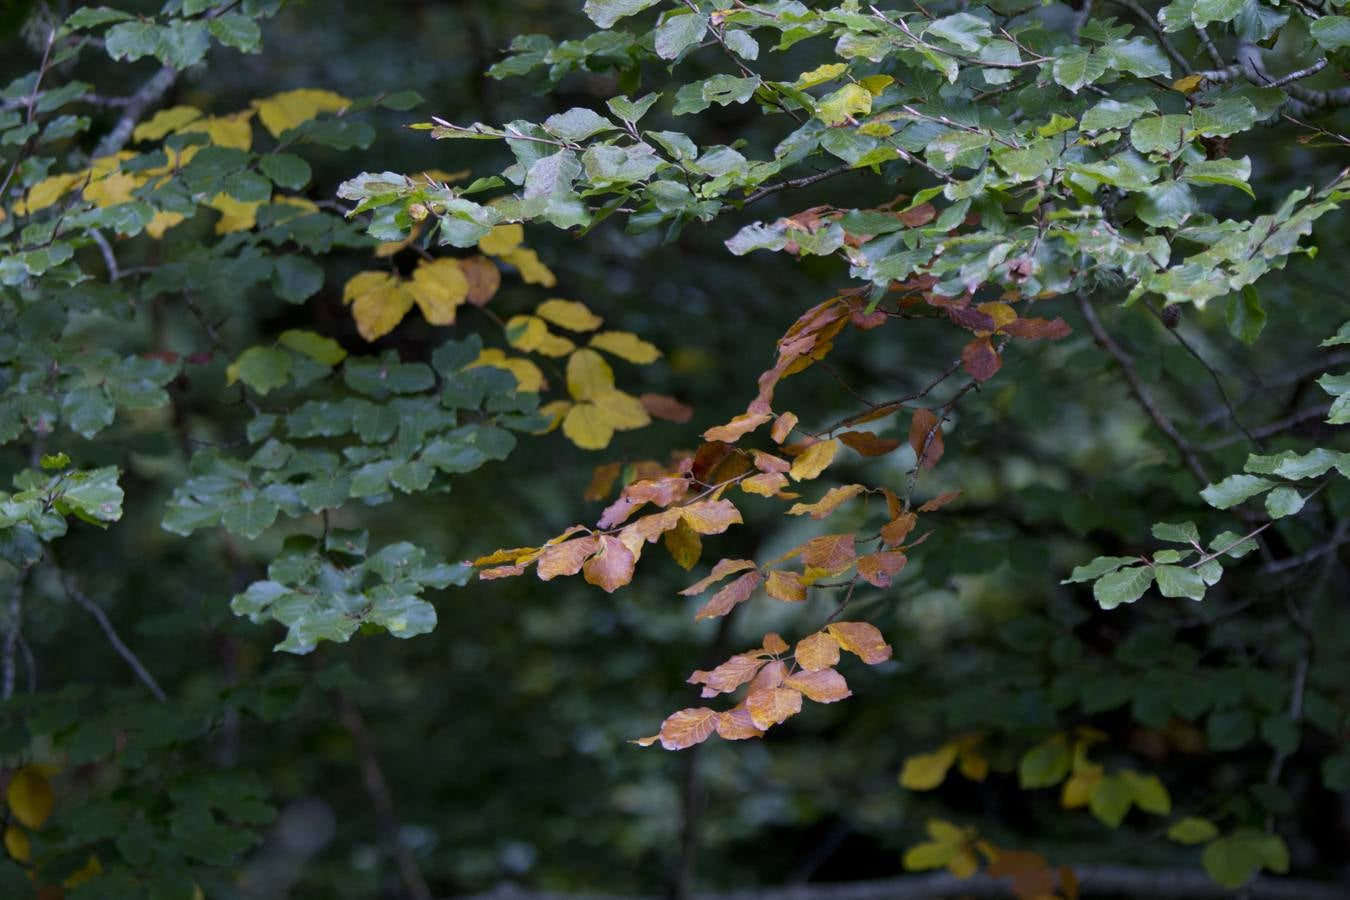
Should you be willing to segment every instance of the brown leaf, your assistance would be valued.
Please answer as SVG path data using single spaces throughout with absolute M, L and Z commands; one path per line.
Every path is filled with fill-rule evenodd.
M 884 418 L 893 414 L 902 407 L 902 403 L 894 402 L 876 407 L 850 417 L 843 422 L 850 427 L 869 423 Z
M 827 625 L 827 630 L 838 642 L 842 649 L 855 654 L 867 664 L 872 665 L 891 659 L 892 649 L 885 641 L 879 630 L 869 623 L 859 622 L 837 622 Z
M 831 667 L 816 671 L 800 673 L 788 677 L 784 682 L 785 687 L 798 691 L 814 702 L 823 703 L 834 703 L 852 695 L 843 676 Z
M 1061 318 L 1057 317 L 1052 320 L 1040 318 L 1020 318 L 1001 327 L 1000 332 L 1012 335 L 1019 338 L 1035 340 L 1040 339 L 1061 339 L 1072 333 L 1072 328 Z
M 633 553 L 616 537 L 604 534 L 600 539 L 600 550 L 583 564 L 583 578 L 589 583 L 600 587 L 609 593 L 630 582 L 633 576 L 636 560 Z
M 771 598 L 785 602 L 804 602 L 807 598 L 807 589 L 800 574 L 792 571 L 782 570 L 770 570 L 767 575 L 766 592 Z
M 648 542 L 654 542 L 683 523 L 680 509 L 669 509 L 637 518 L 620 533 L 624 535 L 634 534 L 640 537 L 641 541 Z
M 858 558 L 857 562 L 858 572 L 864 580 L 876 587 L 885 588 L 891 585 L 893 577 L 905 566 L 907 559 L 903 553 L 892 551 L 885 551 L 877 553 L 864 555 Z
M 607 463 L 597 467 L 593 471 L 591 480 L 583 496 L 586 501 L 600 501 L 609 495 L 623 468 L 623 462 Z
M 1001 367 L 1002 363 L 988 336 L 983 336 L 974 339 L 964 347 L 961 353 L 962 368 L 977 381 L 983 382 L 992 377 Z
M 719 534 L 725 531 L 732 525 L 743 522 L 740 512 L 730 500 L 706 500 L 680 507 L 680 511 L 684 519 L 694 531 L 702 535 Z
M 510 565 L 486 569 L 480 571 L 478 576 L 480 580 L 492 580 L 521 575 L 525 570 L 525 565 Z
M 774 421 L 771 431 L 771 437 L 774 442 L 780 444 L 784 443 L 798 422 L 798 418 L 796 414 L 791 412 L 787 412 L 777 417 Z
M 930 203 L 927 202 L 901 212 L 896 215 L 907 227 L 914 228 L 923 226 L 934 220 L 938 216 L 935 207 Z
M 839 434 L 839 439 L 846 445 L 865 457 L 877 457 L 891 452 L 900 446 L 900 442 L 892 439 L 881 438 L 869 431 L 850 431 Z
M 662 724 L 659 735 L 662 746 L 668 750 L 676 750 L 685 749 L 700 743 L 707 739 L 715 731 L 719 715 L 717 711 L 707 708 L 687 708 L 671 715 Z
M 547 581 L 560 575 L 568 576 L 573 575 L 580 571 L 585 560 L 598 549 L 599 541 L 592 535 L 565 541 L 545 548 L 538 561 L 536 573 L 541 580 Z
M 689 465 L 689 473 L 696 482 L 709 486 L 721 483 L 744 473 L 752 468 L 748 454 L 725 442 L 707 442 L 700 445 Z
M 741 705 L 731 710 L 721 713 L 716 726 L 716 730 L 719 736 L 727 740 L 741 740 L 751 738 L 762 737 L 763 731 L 756 726 L 748 710 Z
M 687 682 L 691 684 L 700 684 L 704 686 L 701 696 L 707 698 L 730 692 L 752 680 L 765 662 L 764 656 L 759 653 L 736 654 L 710 671 L 694 671 Z
M 959 497 L 963 491 L 957 490 L 958 491 L 946 492 L 928 501 L 919 507 L 919 512 L 931 512 L 936 511 Z
M 638 399 L 651 416 L 678 423 L 688 422 L 692 417 L 694 411 L 693 407 L 680 402 L 673 397 L 652 393 L 643 393 Z
M 781 489 L 788 484 L 788 476 L 782 473 L 772 472 L 752 476 L 744 480 L 740 484 L 741 489 L 747 492 L 761 496 L 770 497 L 777 495 Z
M 812 539 L 801 547 L 804 562 L 809 566 L 819 569 L 831 574 L 841 572 L 850 567 L 855 559 L 855 535 L 851 533 L 826 535 Z
M 751 450 L 755 468 L 764 473 L 786 473 L 791 469 L 792 463 L 781 457 L 758 450 Z
M 696 613 L 695 620 L 700 621 L 707 618 L 724 616 L 737 605 L 749 599 L 763 579 L 758 569 L 746 573 L 724 587 L 711 597 Z
M 468 291 L 466 298 L 471 304 L 481 307 L 488 303 L 499 289 L 501 278 L 500 269 L 490 260 L 481 254 L 457 260 L 458 264 L 468 284 Z
M 727 424 L 710 428 L 702 434 L 705 440 L 733 443 L 746 434 L 751 432 L 770 420 L 772 416 L 765 414 L 753 414 L 747 413 L 736 416 Z
M 812 519 L 819 520 L 828 516 L 841 505 L 851 499 L 865 492 L 865 486 L 860 484 L 850 485 L 832 488 L 818 501 L 812 504 L 800 503 L 794 504 L 788 511 L 788 515 L 798 515 L 809 514 Z
M 750 693 L 762 690 L 778 687 L 786 677 L 788 671 L 786 663 L 782 660 L 773 660 L 766 664 L 751 682 Z
M 770 632 L 765 635 L 763 639 L 762 646 L 763 651 L 770 654 L 777 655 L 784 653 L 789 649 L 789 645 L 785 642 L 781 636 L 774 632 Z
M 686 522 L 681 517 L 676 527 L 664 533 L 664 545 L 676 563 L 686 571 L 690 570 L 697 562 L 701 555 L 702 545 L 700 536 L 690 528 Z
M 897 546 L 903 543 L 905 539 L 915 526 L 917 521 L 916 513 L 909 513 L 902 513 L 881 528 L 881 534 L 884 544 L 889 547 Z
M 959 326 L 975 332 L 992 332 L 996 326 L 996 321 L 989 315 L 974 308 L 947 307 L 947 313 L 950 319 Z
M 933 412 L 925 408 L 920 408 L 915 411 L 911 424 L 909 439 L 910 444 L 921 463 L 923 468 L 933 468 L 941 458 L 945 450 L 939 418 Z
M 837 664 L 840 658 L 840 645 L 829 633 L 818 632 L 804 638 L 798 642 L 794 655 L 798 665 L 807 672 L 811 672 L 827 669 Z
M 678 593 L 682 596 L 695 596 L 705 591 L 713 584 L 737 572 L 758 568 L 753 560 L 735 559 L 722 559 L 715 564 L 711 573 Z
M 769 688 L 759 691 L 754 691 L 747 695 L 745 703 L 753 723 L 761 729 L 766 729 L 787 719 L 801 710 L 802 695 L 794 690 L 783 688 Z
M 664 508 L 683 498 L 687 492 L 690 484 L 689 479 L 683 476 L 674 475 L 638 480 L 627 486 L 623 492 L 625 496 L 651 503 Z

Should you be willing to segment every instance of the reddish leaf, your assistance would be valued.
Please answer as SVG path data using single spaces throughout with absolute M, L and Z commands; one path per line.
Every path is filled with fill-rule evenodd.
M 753 431 L 773 417 L 767 413 L 753 414 L 746 413 L 736 416 L 727 424 L 711 428 L 703 433 L 704 440 L 734 443 L 746 434 Z
M 996 326 L 994 319 L 987 314 L 976 309 L 971 308 L 947 307 L 947 313 L 950 319 L 959 326 L 975 332 L 992 332 Z
M 639 396 L 639 401 L 651 416 L 678 423 L 688 422 L 692 417 L 694 411 L 692 407 L 681 402 L 670 396 L 651 393 L 645 393 Z
M 785 602 L 801 602 L 807 600 L 807 589 L 801 575 L 795 572 L 784 570 L 770 570 L 767 575 L 766 592 L 771 598 Z
M 788 677 L 784 682 L 785 687 L 798 691 L 814 702 L 823 703 L 834 703 L 852 695 L 843 676 L 831 667 L 816 671 L 799 673 Z
M 856 655 L 869 665 L 877 664 L 889 659 L 892 654 L 892 649 L 885 641 L 879 630 L 869 623 L 857 622 L 838 622 L 827 625 L 827 630 L 838 642 L 843 649 Z
M 938 216 L 935 207 L 930 203 L 927 202 L 901 212 L 896 215 L 907 227 L 914 228 L 923 226 L 934 220 Z
M 713 584 L 737 572 L 756 568 L 756 563 L 750 560 L 736 559 L 722 559 L 715 564 L 710 574 L 692 585 L 677 593 L 683 596 L 694 596 L 703 592 Z
M 765 661 L 763 655 L 758 653 L 746 653 L 733 656 L 710 671 L 696 671 L 688 678 L 688 683 L 705 685 L 701 696 L 707 698 L 731 692 L 753 679 Z
M 785 642 L 781 636 L 771 631 L 764 636 L 762 646 L 763 651 L 770 654 L 777 655 L 784 653 L 789 649 L 789 645 Z
M 812 672 L 830 668 L 839 662 L 841 650 L 838 643 L 828 632 L 817 632 L 802 639 L 798 642 L 794 655 L 798 665 L 807 672 Z
M 915 526 L 917 521 L 917 515 L 912 513 L 902 513 L 881 528 L 881 534 L 884 544 L 889 547 L 897 546 L 903 543 L 905 539 Z
M 643 542 L 654 542 L 662 536 L 682 524 L 681 509 L 675 508 L 647 515 L 637 519 L 622 530 L 620 536 L 637 535 Z
M 492 568 L 482 570 L 478 576 L 480 580 L 493 580 L 502 578 L 518 576 L 525 571 L 525 565 L 509 565 Z
M 727 740 L 741 740 L 751 738 L 762 737 L 763 731 L 756 726 L 748 710 L 741 705 L 731 710 L 721 713 L 716 726 L 716 730 L 719 736 Z
M 992 377 L 1001 367 L 1002 363 L 988 336 L 975 338 L 962 349 L 961 356 L 962 366 L 976 381 L 983 382 Z
M 795 690 L 774 687 L 752 692 L 746 696 L 745 705 L 754 724 L 761 729 L 766 729 L 787 719 L 801 710 L 802 695 Z
M 764 473 L 787 473 L 792 467 L 792 463 L 781 457 L 758 450 L 751 450 L 755 468 Z
M 584 562 L 598 549 L 599 541 L 592 535 L 565 541 L 545 548 L 539 558 L 536 572 L 541 580 L 547 581 L 560 575 L 568 576 L 573 575 L 580 571 Z
M 1061 318 L 1057 317 L 1052 320 L 1037 318 L 1020 318 L 1003 326 L 999 330 L 1003 333 L 1009 334 L 1019 338 L 1035 340 L 1040 339 L 1061 339 L 1072 333 L 1072 328 Z
M 751 682 L 750 691 L 752 693 L 761 690 L 778 687 L 786 677 L 788 671 L 786 663 L 781 660 L 773 660 L 765 665 Z
M 848 418 L 844 421 L 844 425 L 854 426 L 873 422 L 891 415 L 902 407 L 902 403 L 894 402 L 878 406 Z
M 632 551 L 613 535 L 603 535 L 600 539 L 600 550 L 583 564 L 583 578 L 589 583 L 600 587 L 609 594 L 630 582 L 633 576 L 636 560 Z
M 902 553 L 891 551 L 884 551 L 859 557 L 857 561 L 858 572 L 862 578 L 874 586 L 882 588 L 890 587 L 894 575 L 904 568 L 908 558 Z
M 696 613 L 695 620 L 700 621 L 707 618 L 724 616 L 737 605 L 749 599 L 762 580 L 762 576 L 758 570 L 751 570 L 724 587 L 711 597 Z
M 771 429 L 771 437 L 774 442 L 780 444 L 784 443 L 798 422 L 798 418 L 795 413 L 788 412 L 778 416 L 775 420 Z
M 846 445 L 865 457 L 877 457 L 891 452 L 900 446 L 900 442 L 892 439 L 881 438 L 869 431 L 851 431 L 839 434 L 839 439 Z
M 696 532 L 703 535 L 720 534 L 732 525 L 743 521 L 739 510 L 729 500 L 709 500 L 690 504 L 679 509 L 685 521 Z
M 820 536 L 809 541 L 801 547 L 804 562 L 809 566 L 831 573 L 841 572 L 849 567 L 855 561 L 855 535 L 851 533 Z
M 931 512 L 936 511 L 961 496 L 962 491 L 958 491 L 946 492 L 928 501 L 919 507 L 919 512 Z
M 685 749 L 700 743 L 707 739 L 715 731 L 719 715 L 717 711 L 707 708 L 687 708 L 671 715 L 662 724 L 659 735 L 660 742 L 665 749 L 670 750 Z
M 941 458 L 945 450 L 939 418 L 933 412 L 925 408 L 920 408 L 915 411 L 910 430 L 909 441 L 923 468 L 933 468 Z

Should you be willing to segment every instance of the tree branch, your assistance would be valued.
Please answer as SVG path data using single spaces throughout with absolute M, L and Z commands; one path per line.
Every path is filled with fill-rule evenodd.
M 59 567 L 51 556 L 49 548 L 49 560 L 57 573 L 59 581 L 67 598 L 82 606 L 97 622 L 108 640 L 115 650 L 133 670 L 139 679 L 160 702 L 167 702 L 167 696 L 156 680 L 131 649 L 122 640 L 105 612 L 75 585 L 74 578 Z
M 93 155 L 99 157 L 110 155 L 120 151 L 130 139 L 136 125 L 147 109 L 158 101 L 173 87 L 179 76 L 179 71 L 170 66 L 164 66 L 149 79 L 133 94 L 128 98 L 122 114 L 112 129 L 99 142 Z

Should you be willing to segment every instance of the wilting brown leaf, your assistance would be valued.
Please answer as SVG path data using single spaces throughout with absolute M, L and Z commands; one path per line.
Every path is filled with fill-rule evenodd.
M 758 450 L 752 450 L 751 453 L 755 468 L 764 473 L 786 473 L 791 469 L 792 463 L 781 457 Z
M 814 479 L 820 475 L 831 463 L 837 454 L 840 446 L 839 439 L 832 439 L 814 444 L 793 461 L 790 471 L 791 478 L 798 481 Z
M 766 592 L 771 598 L 785 602 L 801 602 L 807 600 L 807 589 L 800 574 L 792 571 L 782 570 L 770 570 L 767 575 Z
M 758 653 L 746 653 L 733 656 L 710 671 L 695 671 L 688 679 L 689 684 L 700 684 L 704 686 L 701 696 L 707 698 L 730 692 L 752 680 L 765 662 L 763 655 Z
M 693 531 L 681 517 L 676 527 L 664 533 L 664 545 L 676 563 L 686 571 L 690 570 L 697 562 L 701 555 L 702 547 L 701 539 L 698 533 Z
M 745 705 L 754 724 L 761 729 L 766 729 L 787 719 L 801 710 L 802 695 L 795 690 L 774 687 L 752 692 L 746 696 Z
M 784 443 L 798 422 L 798 418 L 796 414 L 791 412 L 787 412 L 777 417 L 774 421 L 771 431 L 771 437 L 774 442 L 780 444 Z
M 586 501 L 600 501 L 609 495 L 623 468 L 623 463 L 616 462 L 606 464 L 596 467 L 593 471 L 591 480 L 583 496 Z
M 964 347 L 961 353 L 962 368 L 977 381 L 983 382 L 992 377 L 1001 367 L 1002 363 L 998 354 L 992 345 L 988 336 L 975 338 Z
M 996 322 L 990 315 L 977 309 L 966 307 L 953 307 L 946 308 L 947 316 L 956 324 L 973 332 L 992 332 L 996 326 Z
M 581 570 L 583 564 L 598 548 L 599 542 L 594 536 L 587 536 L 565 541 L 546 548 L 539 558 L 536 571 L 539 578 L 546 581 L 561 575 L 567 576 L 574 575 Z
M 784 653 L 789 649 L 789 645 L 785 642 L 781 636 L 771 631 L 764 636 L 762 646 L 763 651 L 770 654 L 777 655 Z
M 882 486 L 881 491 L 885 499 L 889 517 L 893 519 L 901 514 L 903 508 L 903 504 L 898 495 L 888 487 Z
M 938 216 L 935 207 L 930 203 L 924 203 L 901 212 L 896 215 L 907 227 L 914 228 L 923 226 L 934 220 Z
M 599 552 L 586 561 L 583 566 L 583 578 L 589 583 L 600 587 L 609 593 L 630 582 L 633 576 L 636 560 L 634 554 L 616 537 L 604 534 L 600 539 Z
M 707 618 L 724 616 L 737 605 L 749 599 L 763 579 L 758 570 L 751 570 L 724 587 L 715 594 L 696 612 L 695 620 L 700 621 Z
M 1035 340 L 1040 339 L 1061 339 L 1072 333 L 1072 328 L 1061 318 L 1057 317 L 1052 320 L 1040 318 L 1018 319 L 999 328 L 1002 333 L 1009 334 L 1019 338 Z
M 933 468 L 941 458 L 945 450 L 939 418 L 933 412 L 925 408 L 919 408 L 915 412 L 910 428 L 909 441 L 923 468 Z
M 788 484 L 788 476 L 782 473 L 772 472 L 770 473 L 763 473 L 747 478 L 740 482 L 741 489 L 747 492 L 761 496 L 770 497 L 777 495 L 781 489 Z
M 905 539 L 915 526 L 917 521 L 917 515 L 912 513 L 902 513 L 881 528 L 881 534 L 884 544 L 889 547 L 897 546 L 903 543 Z
M 500 271 L 496 265 L 485 256 L 476 255 L 458 260 L 458 264 L 464 275 L 468 285 L 467 299 L 469 303 L 481 307 L 490 301 L 499 288 L 501 279 Z
M 843 571 L 851 566 L 855 559 L 855 535 L 850 533 L 819 536 L 805 543 L 801 548 L 804 562 L 809 566 L 833 574 Z
M 879 630 L 869 623 L 859 622 L 837 622 L 827 625 L 827 630 L 838 642 L 843 649 L 856 655 L 869 665 L 877 664 L 891 658 L 893 648 L 885 642 Z
M 788 515 L 798 515 L 809 514 L 812 519 L 819 520 L 828 516 L 841 505 L 851 499 L 865 492 L 865 486 L 860 484 L 854 484 L 845 486 L 832 488 L 818 501 L 812 504 L 798 503 L 793 505 L 788 511 Z
M 694 411 L 692 407 L 666 395 L 651 393 L 645 393 L 639 396 L 639 400 L 651 416 L 678 423 L 688 422 L 692 417 Z
M 891 585 L 893 577 L 905 566 L 907 559 L 903 553 L 892 551 L 885 551 L 877 553 L 864 555 L 858 558 L 857 563 L 858 572 L 864 580 L 876 587 L 885 588 Z
M 678 593 L 682 596 L 694 596 L 703 592 L 713 584 L 737 572 L 758 568 L 756 563 L 751 560 L 739 559 L 722 559 L 715 564 L 711 573 Z
M 747 413 L 736 416 L 727 424 L 710 428 L 702 434 L 706 441 L 718 441 L 728 443 L 735 443 L 741 437 L 753 431 L 771 419 L 769 414 L 751 414 Z
M 525 565 L 510 565 L 486 569 L 480 571 L 478 576 L 480 580 L 492 580 L 521 575 L 525 570 Z
M 731 444 L 723 442 L 706 442 L 700 445 L 689 465 L 689 473 L 697 483 L 708 485 L 714 485 L 735 477 L 752 468 L 748 455 L 739 450 Z
M 720 534 L 732 525 L 743 521 L 739 510 L 729 500 L 705 500 L 679 508 L 684 519 L 695 532 L 703 535 Z
M 671 715 L 662 724 L 659 735 L 662 746 L 668 750 L 681 750 L 698 744 L 709 738 L 716 728 L 719 712 L 708 708 L 687 708 Z
M 891 452 L 900 446 L 900 442 L 892 439 L 881 438 L 869 431 L 851 431 L 839 434 L 839 440 L 849 447 L 865 457 L 877 457 Z
M 721 713 L 716 726 L 716 730 L 719 736 L 726 740 L 741 740 L 763 736 L 763 731 L 756 726 L 748 710 L 741 705 L 731 710 Z
M 919 512 L 931 512 L 936 511 L 956 499 L 961 495 L 962 491 L 958 491 L 946 492 L 928 501 L 919 507 Z
M 798 665 L 807 672 L 812 672 L 830 668 L 840 660 L 840 647 L 837 641 L 827 632 L 818 632 L 801 639 L 797 644 L 794 655 Z
M 788 677 L 784 682 L 785 687 L 799 692 L 814 702 L 823 703 L 834 703 L 852 695 L 843 676 L 831 667 L 816 671 L 799 673 Z

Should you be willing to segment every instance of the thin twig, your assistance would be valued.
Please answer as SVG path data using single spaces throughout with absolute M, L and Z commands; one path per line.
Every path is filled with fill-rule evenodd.
M 1331 406 L 1324 404 L 1305 408 L 1283 418 L 1251 430 L 1251 435 L 1260 438 L 1268 437 L 1290 429 L 1310 420 L 1324 418 L 1329 412 Z M 1202 448 L 1207 452 L 1223 448 L 1244 439 L 1244 436 L 1230 434 L 1220 439 L 1204 444 Z
M 848 165 L 844 165 L 833 169 L 807 176 L 791 179 L 765 186 L 753 192 L 742 201 L 742 205 L 747 205 L 774 193 L 787 189 L 796 189 L 808 186 L 854 169 Z
M 79 604 L 96 620 L 109 642 L 142 682 L 160 702 L 167 702 L 167 696 L 156 680 L 136 655 L 121 638 L 104 611 L 78 588 L 72 576 L 62 570 L 50 556 L 49 550 L 49 559 L 58 576 L 59 581 L 67 598 Z
M 1204 357 L 1180 332 L 1177 328 L 1172 327 L 1167 329 L 1176 341 L 1206 370 L 1213 381 L 1228 412 L 1229 418 L 1248 440 L 1259 450 L 1264 450 L 1264 446 L 1260 438 L 1245 426 L 1239 418 L 1231 399 L 1216 370 Z M 1148 307 L 1158 320 L 1166 326 L 1166 322 L 1154 305 L 1150 303 Z
M 111 155 L 121 150 L 130 139 L 137 123 L 148 108 L 160 100 L 175 84 L 180 74 L 178 70 L 166 65 L 159 70 L 128 98 L 122 114 L 114 126 L 98 143 L 93 155 L 99 157 Z

